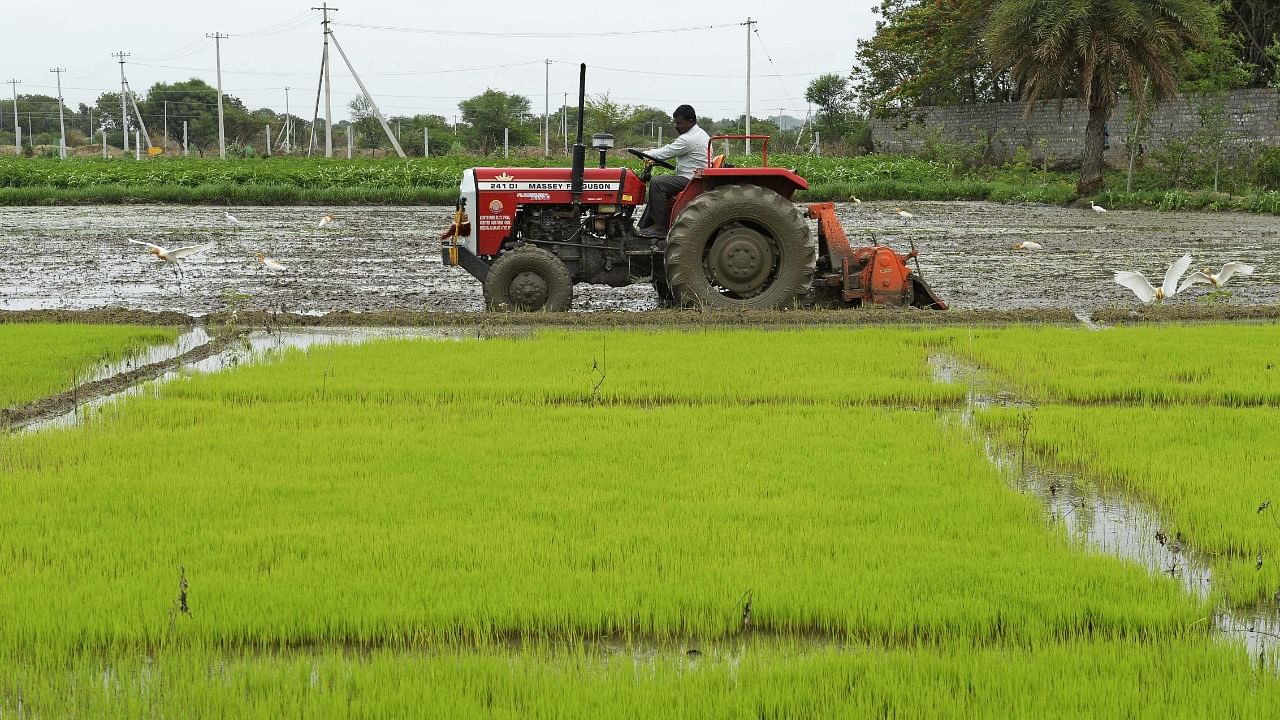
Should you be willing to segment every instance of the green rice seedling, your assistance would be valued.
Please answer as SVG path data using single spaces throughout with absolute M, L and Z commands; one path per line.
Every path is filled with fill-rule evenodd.
M 84 381 L 94 369 L 116 362 L 135 354 L 151 345 L 173 342 L 178 334 L 175 329 L 134 326 L 53 324 L 0 324 L 0 408 L 31 401 L 68 390 Z
M 211 392 L 230 400 L 243 396 L 275 400 L 302 399 L 317 396 L 322 386 L 329 397 L 360 401 L 462 401 L 568 403 L 594 402 L 640 405 L 832 403 L 846 405 L 882 404 L 929 407 L 960 404 L 964 398 L 964 387 L 934 383 L 924 343 L 929 333 L 866 328 L 744 332 L 720 330 L 670 331 L 540 332 L 532 338 L 499 338 L 480 342 L 424 343 L 412 341 L 327 351 L 324 366 L 299 362 L 285 379 L 271 366 L 253 367 L 213 384 L 199 382 L 177 385 L 170 391 L 182 397 Z
M 417 653 L 377 650 L 361 655 L 332 650 L 261 654 L 228 654 L 206 649 L 158 652 L 144 659 L 134 654 L 80 655 L 62 663 L 1 663 L 0 712 L 21 717 L 180 717 L 193 719 L 236 717 L 378 718 L 399 717 L 501 718 L 600 718 L 874 717 L 879 716 L 951 718 L 1269 717 L 1280 700 L 1280 682 L 1266 671 L 1254 668 L 1241 647 L 1190 638 L 1054 642 L 1024 648 L 981 648 L 960 641 L 933 647 L 811 646 L 790 643 L 708 646 L 694 658 L 677 649 L 655 653 L 602 653 L 576 646 L 487 647 Z
M 988 328 L 946 332 L 952 352 L 991 374 L 997 384 L 1037 400 L 1093 404 L 1130 403 L 1168 404 L 1172 403 L 1209 404 L 1229 406 L 1280 405 L 1280 353 L 1277 349 L 1275 324 L 1255 325 L 1208 325 L 1117 327 L 1094 333 L 1083 328 L 1033 327 Z
M 581 346 L 564 334 L 538 339 L 324 349 L 271 365 L 173 383 L 154 397 L 131 399 L 83 428 L 6 440 L 12 484 L 0 498 L 0 516 L 21 551 L 8 562 L 0 552 L 0 603 L 33 611 L 0 619 L 0 645 L 144 646 L 166 640 L 174 572 L 184 566 L 194 623 L 178 618 L 180 638 L 236 646 L 312 643 L 403 644 L 416 638 L 631 635 L 659 638 L 730 635 L 742 631 L 740 597 L 754 587 L 753 627 L 771 632 L 831 634 L 899 642 L 931 642 L 958 633 L 976 641 L 1164 633 L 1188 626 L 1205 612 L 1172 584 L 1110 560 L 1075 555 L 1061 537 L 1042 528 L 1034 503 L 1008 492 L 977 450 L 938 429 L 930 413 L 871 409 L 823 401 L 795 361 L 822 341 L 822 333 L 737 333 L 759 344 L 750 376 L 714 393 L 689 380 L 663 391 L 670 404 L 547 403 L 545 395 L 444 397 L 437 390 L 454 351 L 473 374 L 482 358 L 464 354 L 469 346 L 495 347 L 492 368 L 597 345 L 591 334 Z M 619 349 L 633 347 L 655 378 L 697 373 L 710 357 L 737 350 L 739 365 L 754 357 L 725 337 L 676 334 L 610 334 L 609 377 L 614 377 Z M 727 387 L 753 392 L 752 377 L 779 384 L 762 404 L 737 401 Z M 875 385 L 883 369 L 853 365 L 844 371 L 848 382 Z M 915 603 L 926 577 L 931 600 Z M 49 527 L 50 512 L 70 520 Z
M 1280 411 L 1272 408 L 1174 407 L 1087 408 L 1047 406 L 1038 408 L 1027 439 L 1033 452 L 1049 462 L 1081 470 L 1085 478 L 1094 478 L 1104 489 L 1140 499 L 1155 507 L 1168 524 L 1165 535 L 1185 538 L 1186 544 L 1213 559 L 1215 591 L 1237 605 L 1270 600 L 1280 589 L 1280 518 L 1267 501 L 1280 501 L 1280 449 L 1264 439 L 1280 436 Z M 1017 417 L 1012 411 L 992 411 L 978 415 L 980 424 L 999 430 L 1006 442 L 1015 443 Z M 1259 553 L 1264 561 L 1257 567 Z
M 6 715 L 329 716 L 801 716 L 808 714 L 1003 717 L 1218 711 L 1249 716 L 1275 705 L 1278 683 L 1237 645 L 1210 637 L 1212 604 L 1186 595 L 1177 582 L 1108 557 L 1078 552 L 1061 529 L 1044 524 L 1037 502 L 1012 491 L 962 430 L 939 423 L 932 408 L 957 402 L 961 387 L 929 387 L 928 355 L 954 345 L 953 330 L 830 330 L 546 333 L 519 339 L 381 343 L 287 353 L 275 362 L 179 380 L 115 405 L 76 428 L 0 438 L 0 608 L 0 711 Z M 1028 435 L 1033 447 L 1044 429 L 1040 409 Z

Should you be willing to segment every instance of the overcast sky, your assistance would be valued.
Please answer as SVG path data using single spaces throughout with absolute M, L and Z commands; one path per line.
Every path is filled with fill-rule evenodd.
M 424 3 L 407 0 L 332 0 L 340 10 L 332 14 L 334 34 L 380 107 L 390 115 L 434 113 L 452 120 L 460 100 L 493 88 L 526 95 L 539 114 L 544 106 L 544 59 L 550 59 L 551 108 L 559 108 L 567 91 L 575 102 L 578 62 L 588 63 L 588 94 L 606 93 L 620 103 L 653 105 L 666 110 L 688 101 L 704 116 L 729 117 L 741 114 L 745 101 L 746 17 L 760 20 L 752 39 L 752 108 L 754 116 L 805 115 L 804 90 L 812 77 L 826 72 L 849 73 L 858 39 L 869 37 L 874 30 L 873 0 L 812 0 L 801 3 L 709 0 L 661 4 L 662 14 L 642 11 L 643 3 L 459 2 Z M 308 118 L 315 103 L 322 44 L 320 13 L 310 11 L 311 2 L 290 3 L 225 0 L 204 3 L 142 2 L 115 4 L 77 0 L 25 1 L 7 2 L 0 32 L 0 80 L 19 79 L 18 93 L 56 95 L 53 67 L 64 66 L 63 93 L 69 107 L 120 88 L 120 67 L 111 52 L 129 52 L 125 71 L 134 91 L 143 94 L 157 81 L 180 81 L 195 76 L 214 84 L 215 43 L 204 34 L 218 32 L 232 36 L 222 42 L 223 92 L 241 98 L 251 110 L 266 106 L 283 112 L 287 85 L 291 112 Z M 337 52 L 331 52 L 335 120 L 347 117 L 347 104 L 359 91 Z M 692 27 L 707 28 L 680 32 L 615 34 Z M 545 34 L 604 33 L 608 36 L 550 37 Z M 573 14 L 557 15 L 568 7 L 580 8 Z

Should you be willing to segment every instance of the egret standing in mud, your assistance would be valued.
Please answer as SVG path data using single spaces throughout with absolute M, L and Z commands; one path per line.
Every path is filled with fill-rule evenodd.
M 1137 271 L 1116 271 L 1114 275 L 1115 282 L 1133 291 L 1144 304 L 1149 304 L 1154 301 L 1161 302 L 1179 293 L 1178 283 L 1192 263 L 1192 256 L 1188 254 L 1173 263 L 1166 272 L 1161 287 L 1153 287 L 1144 275 Z
M 1091 200 L 1090 205 L 1091 209 L 1098 213 L 1105 213 L 1108 211 L 1104 207 L 1097 205 Z
M 282 264 L 273 258 L 266 256 L 261 252 L 257 252 L 256 255 L 261 264 L 269 270 L 275 272 L 283 272 L 288 270 L 288 267 Z
M 1211 284 L 1215 289 L 1225 284 L 1236 275 L 1252 275 L 1256 269 L 1251 265 L 1241 262 L 1227 262 L 1218 273 L 1211 273 L 1210 268 L 1194 271 L 1178 288 L 1179 293 L 1196 284 L 1203 283 Z
M 851 195 L 850 197 L 849 195 L 849 201 L 850 201 L 858 205 L 862 205 L 862 201 L 855 195 Z
M 319 221 L 317 227 L 322 228 L 334 222 L 335 218 L 332 214 L 325 214 Z
M 905 219 L 910 219 L 916 216 L 912 213 L 907 211 L 901 208 L 894 208 L 897 215 Z
M 149 252 L 160 260 L 174 265 L 180 279 L 184 275 L 179 261 L 183 258 L 196 253 L 211 249 L 216 246 L 216 243 L 208 243 L 181 247 L 172 250 L 147 242 L 135 240 L 130 238 L 128 242 L 145 246 Z
M 1032 241 L 1024 241 L 1012 246 L 1012 249 L 1017 250 L 1026 250 L 1035 251 L 1042 250 L 1043 246 L 1039 243 Z
M 241 222 L 233 215 L 228 211 L 224 211 L 224 216 L 227 222 L 232 225 L 237 225 Z

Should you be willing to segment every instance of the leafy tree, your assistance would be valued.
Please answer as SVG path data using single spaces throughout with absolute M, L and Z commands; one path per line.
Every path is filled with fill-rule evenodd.
M 1280 75 L 1277 71 L 1280 66 L 1280 4 L 1273 0 L 1231 0 L 1223 3 L 1223 19 L 1224 29 L 1227 34 L 1238 36 L 1241 40 L 1237 52 L 1244 66 L 1251 70 L 1252 76 L 1249 85 L 1253 87 L 1265 87 L 1280 80 Z
M 585 135 L 584 139 L 589 145 L 589 135 L 597 133 L 607 133 L 620 136 L 630 123 L 634 113 L 634 108 L 611 100 L 608 93 L 586 98 L 584 112 L 584 125 Z
M 833 73 L 819 76 L 811 81 L 805 92 L 805 100 L 818 108 L 815 120 L 816 128 L 829 138 L 834 140 L 843 136 L 847 128 L 850 117 L 854 98 L 847 78 Z
M 1027 106 L 1042 98 L 1079 96 L 1088 108 L 1089 117 L 1085 133 L 1083 167 L 1076 191 L 1082 195 L 1095 195 L 1104 185 L 1102 158 L 1105 126 L 1110 118 L 1123 82 L 1136 89 L 1148 79 L 1154 99 L 1169 98 L 1176 89 L 1176 63 L 1187 46 L 1199 46 L 1219 28 L 1214 8 L 1203 0 L 1077 0 L 1073 2 L 1038 0 L 998 0 L 985 37 L 996 67 L 1009 70 Z
M 510 142 L 514 145 L 524 145 L 531 141 L 532 135 L 520 122 L 521 116 L 530 111 L 530 101 L 525 97 L 488 88 L 484 93 L 461 102 L 459 106 L 463 121 L 469 126 L 467 132 L 472 145 L 482 153 L 486 154 L 503 145 L 504 129 L 510 129 Z
M 884 116 L 906 113 L 918 106 L 1011 100 L 1012 94 L 1007 78 L 993 67 L 984 49 L 983 32 L 990 6 L 986 0 L 882 0 L 876 10 L 882 19 L 876 22 L 876 31 L 872 38 L 859 41 L 852 73 L 853 88 L 860 99 L 864 112 Z
M 355 131 L 356 145 L 363 148 L 376 148 L 384 146 L 387 142 L 385 134 L 373 110 L 373 106 L 362 92 L 354 98 L 348 105 Z

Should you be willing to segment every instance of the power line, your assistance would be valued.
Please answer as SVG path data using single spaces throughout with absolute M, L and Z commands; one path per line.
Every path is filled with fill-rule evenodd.
M 398 26 L 334 22 L 344 27 L 441 36 L 503 38 L 537 38 L 544 39 L 567 38 L 584 38 L 622 36 L 637 36 L 711 30 L 738 26 L 740 23 L 643 30 L 590 32 L 493 32 L 427 29 Z

